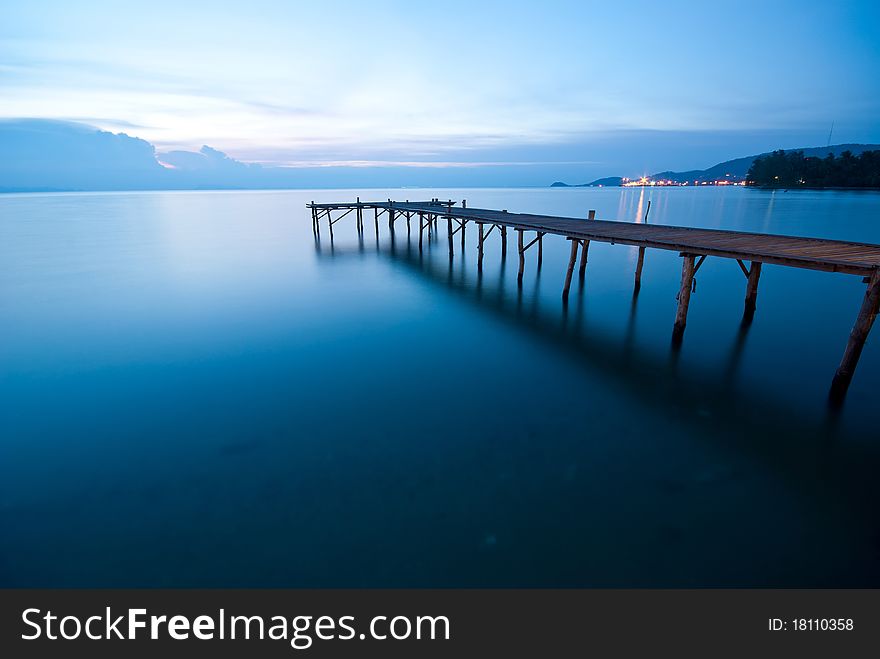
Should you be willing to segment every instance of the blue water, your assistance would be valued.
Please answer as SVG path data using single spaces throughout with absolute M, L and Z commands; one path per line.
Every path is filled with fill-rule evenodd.
M 677 253 L 648 250 L 639 297 L 631 293 L 637 248 L 593 243 L 584 283 L 575 280 L 567 311 L 559 301 L 569 247 L 562 238 L 546 237 L 542 270 L 529 250 L 522 289 L 517 288 L 514 232 L 503 264 L 497 231 L 488 238 L 482 277 L 476 271 L 476 231 L 449 263 L 445 221 L 421 254 L 400 219 L 392 244 L 384 217 L 376 240 L 371 213 L 361 242 L 351 214 L 315 242 L 305 202 L 373 198 L 467 198 L 469 206 L 585 217 L 591 208 L 602 218 L 636 221 L 652 200 L 649 222 L 820 236 L 880 243 L 880 193 L 711 189 L 605 189 L 94 193 L 0 196 L 0 586 L 880 586 L 880 439 L 876 404 L 880 378 L 880 337 L 869 339 L 843 410 L 833 415 L 826 405 L 827 390 L 865 291 L 860 277 L 764 266 L 753 325 L 740 328 L 745 279 L 734 261 L 709 258 L 700 269 L 681 351 L 669 346 L 681 268 Z

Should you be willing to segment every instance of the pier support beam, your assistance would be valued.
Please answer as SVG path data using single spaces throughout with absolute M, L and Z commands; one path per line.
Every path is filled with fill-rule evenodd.
M 581 256 L 579 270 L 579 276 L 584 278 L 585 274 L 586 264 L 587 264 L 588 252 L 590 241 L 588 240 L 579 241 L 582 243 Z
M 877 269 L 868 280 L 868 286 L 856 321 L 853 327 L 842 359 L 833 379 L 829 396 L 832 403 L 839 404 L 843 400 L 852 378 L 865 343 L 877 315 L 880 304 L 880 269 Z
M 447 217 L 447 226 L 448 242 L 449 256 L 451 260 L 454 254 L 453 239 L 453 225 L 451 217 Z
M 568 238 L 571 244 L 570 257 L 566 274 L 564 286 L 562 295 L 563 303 L 567 303 L 569 295 L 570 286 L 573 273 L 577 260 L 579 241 L 572 238 Z
M 540 271 L 542 266 L 543 254 L 543 233 L 539 233 L 538 242 L 538 247 L 537 266 Z
M 504 224 L 501 227 L 501 257 L 503 262 L 506 258 L 507 248 L 507 228 Z
M 685 329 L 690 298 L 694 275 L 695 256 L 691 254 L 684 254 L 683 261 L 680 289 L 678 297 L 678 306 L 673 331 L 672 342 L 677 345 L 681 343 Z
M 743 323 L 748 324 L 752 322 L 756 308 L 756 301 L 758 289 L 758 284 L 762 266 L 761 262 L 752 261 L 748 273 L 748 278 L 744 306 Z
M 638 255 L 635 273 L 634 284 L 634 292 L 638 292 L 640 290 L 641 282 L 641 278 L 646 248 L 644 247 L 638 247 Z
M 484 227 L 483 223 L 478 223 L 478 270 L 481 271 L 482 270 L 482 266 L 484 250 Z
M 518 276 L 517 280 L 519 285 L 521 285 L 523 277 L 525 261 L 525 252 L 523 240 L 523 229 L 516 229 L 518 236 L 518 243 L 519 263 Z
M 587 265 L 588 253 L 590 242 L 589 240 L 583 240 L 582 245 L 581 258 L 579 270 L 579 277 L 584 278 L 586 266 Z M 596 212 L 595 210 L 590 210 L 588 214 L 588 220 L 595 220 Z

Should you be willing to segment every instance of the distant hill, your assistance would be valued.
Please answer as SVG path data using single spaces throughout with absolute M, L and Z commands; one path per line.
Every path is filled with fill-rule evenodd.
M 743 180 L 755 159 L 770 154 L 768 152 L 722 162 L 703 170 L 694 170 L 681 172 L 667 171 L 661 172 L 651 175 L 648 179 L 661 180 L 670 180 L 675 182 L 712 181 L 727 179 L 733 181 L 739 181 Z M 857 155 L 865 151 L 876 150 L 880 149 L 880 144 L 839 144 L 826 147 L 814 147 L 795 149 L 786 149 L 786 151 L 803 151 L 805 156 L 826 157 L 829 153 L 837 156 L 848 150 Z M 556 182 L 550 187 L 592 187 L 621 185 L 622 177 L 605 177 L 592 182 L 578 185 L 570 185 L 560 182 Z
M 563 182 L 554 182 L 550 187 L 609 187 L 620 186 L 622 182 L 622 177 L 606 177 L 597 179 L 589 183 L 574 185 L 570 185 Z
M 694 181 L 707 181 L 722 180 L 726 177 L 735 180 L 743 180 L 756 157 L 770 154 L 768 152 L 751 156 L 726 161 L 704 170 L 695 170 L 684 172 L 678 172 L 666 171 L 655 174 L 650 178 L 672 180 L 677 182 Z M 880 145 L 874 144 L 839 144 L 826 147 L 816 147 L 797 149 L 786 149 L 786 151 L 802 151 L 806 157 L 818 157 L 823 158 L 830 153 L 837 156 L 848 150 L 857 155 L 865 151 L 880 149 Z

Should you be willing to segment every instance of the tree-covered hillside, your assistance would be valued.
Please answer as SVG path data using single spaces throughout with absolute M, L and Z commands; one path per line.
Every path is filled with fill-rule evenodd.
M 803 151 L 778 151 L 756 158 L 749 170 L 746 178 L 750 185 L 766 187 L 783 187 L 787 188 L 806 187 L 880 188 L 880 150 L 866 151 L 854 156 L 851 151 L 845 151 L 837 158 L 832 153 L 824 158 L 804 156 Z

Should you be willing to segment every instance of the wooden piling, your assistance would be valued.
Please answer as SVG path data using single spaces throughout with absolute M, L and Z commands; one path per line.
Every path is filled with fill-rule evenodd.
M 563 301 L 567 303 L 571 281 L 578 254 L 578 241 L 572 238 L 568 238 L 571 244 L 570 257 L 566 274 L 564 286 L 562 295 Z
M 641 284 L 641 276 L 644 262 L 645 252 L 646 247 L 638 247 L 638 256 L 635 274 L 634 290 L 637 292 L 639 291 Z
M 483 223 L 478 223 L 478 270 L 482 270 L 482 265 L 484 250 L 484 227 Z
M 449 255 L 451 259 L 454 254 L 453 239 L 453 225 L 451 217 L 447 217 L 447 223 L 448 243 Z
M 750 266 L 747 285 L 744 307 L 743 321 L 749 324 L 752 320 L 756 309 L 756 302 L 758 287 L 762 264 L 762 262 L 752 261 Z
M 590 241 L 588 240 L 582 240 L 582 245 L 581 256 L 579 268 L 579 274 L 582 278 L 585 274 L 585 272 L 587 261 L 588 252 Z
M 507 227 L 503 224 L 501 227 L 501 256 L 502 260 L 506 260 L 507 246 Z
M 538 241 L 538 247 L 537 266 L 539 270 L 542 267 L 543 255 L 543 234 L 539 232 Z
M 691 254 L 684 254 L 683 261 L 680 289 L 678 297 L 678 306 L 673 331 L 673 342 L 677 344 L 681 342 L 685 328 L 694 275 L 695 256 Z
M 523 236 L 523 229 L 516 229 L 518 236 L 519 267 L 518 272 L 518 283 L 521 284 L 523 276 L 525 262 Z
M 481 223 L 480 256 L 485 254 L 485 242 L 491 230 L 498 227 L 502 236 L 502 259 L 506 253 L 507 227 L 517 230 L 519 258 L 518 281 L 521 287 L 524 270 L 524 251 L 538 241 L 538 262 L 542 259 L 542 236 L 546 233 L 564 236 L 572 242 L 568 276 L 577 264 L 577 252 L 581 250 L 581 273 L 585 272 L 590 240 L 631 245 L 639 249 L 634 280 L 636 292 L 640 286 L 646 248 L 673 249 L 684 258 L 673 337 L 680 340 L 684 331 L 689 303 L 698 269 L 707 256 L 734 259 L 740 266 L 747 280 L 743 313 L 744 321 L 749 321 L 755 310 L 761 269 L 764 263 L 865 277 L 868 289 L 832 385 L 831 395 L 842 395 L 848 386 L 880 305 L 880 245 L 853 243 L 795 236 L 773 236 L 756 233 L 710 230 L 685 227 L 664 227 L 647 224 L 647 209 L 644 223 L 601 221 L 592 226 L 584 225 L 582 219 L 518 214 L 486 209 L 467 209 L 466 199 L 453 215 L 451 202 L 394 202 L 365 204 L 358 197 L 355 203 L 310 203 L 314 230 L 319 240 L 322 220 L 326 217 L 332 240 L 335 232 L 333 224 L 356 209 L 359 228 L 363 230 L 364 209 L 373 207 L 377 247 L 379 242 L 378 215 L 388 211 L 391 227 L 399 213 L 406 215 L 409 228 L 411 216 L 420 215 L 420 249 L 426 227 L 431 232 L 438 225 L 440 208 L 446 208 L 447 227 L 456 222 L 460 224 L 462 249 L 465 245 L 467 221 Z M 536 232 L 537 237 L 524 246 L 525 230 Z M 563 296 L 567 299 L 571 278 L 567 276 Z M 596 220 L 596 212 L 591 210 L 587 219 Z M 675 241 L 669 239 L 670 229 L 675 229 Z M 454 250 L 454 241 L 450 235 L 450 256 Z M 335 210 L 341 213 L 334 221 L 332 214 Z M 487 222 L 493 228 L 486 232 Z
M 880 269 L 876 269 L 868 280 L 868 284 L 857 319 L 853 327 L 842 359 L 833 379 L 830 392 L 830 397 L 833 403 L 841 402 L 849 386 L 867 338 L 876 318 L 880 304 Z
M 587 263 L 590 240 L 583 240 L 582 243 L 581 259 L 579 269 L 579 274 L 582 278 L 584 276 Z M 595 220 L 596 211 L 591 209 L 588 213 L 588 220 Z

